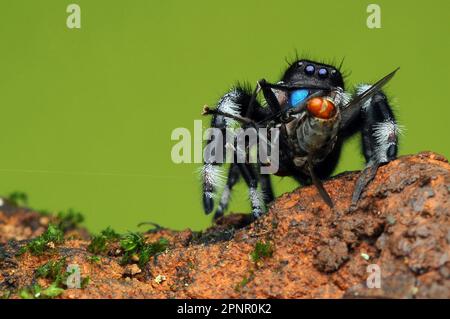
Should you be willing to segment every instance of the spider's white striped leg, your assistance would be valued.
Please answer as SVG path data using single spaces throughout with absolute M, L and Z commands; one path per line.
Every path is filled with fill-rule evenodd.
M 205 158 L 202 171 L 203 189 L 203 204 L 205 213 L 208 214 L 212 212 L 214 208 L 214 200 L 217 189 L 223 185 L 224 178 L 224 173 L 222 169 L 222 164 L 226 157 L 226 142 L 227 130 L 231 130 L 241 127 L 243 123 L 236 119 L 248 116 L 253 120 L 258 121 L 264 119 L 269 111 L 262 107 L 256 99 L 252 97 L 251 92 L 245 87 L 237 86 L 222 97 L 217 104 L 216 110 L 220 111 L 213 114 L 211 125 L 212 128 L 217 128 L 221 130 L 223 139 L 219 140 L 211 136 L 207 141 L 206 147 L 214 148 L 217 150 L 223 150 L 222 157 L 223 161 L 219 161 L 215 158 L 209 159 Z M 224 189 L 224 193 L 217 209 L 216 216 L 218 217 L 222 215 L 227 207 L 232 187 L 236 183 L 239 176 L 239 169 L 230 169 L 228 173 L 233 173 Z M 249 115 L 247 111 L 251 103 L 253 109 Z M 234 118 L 225 115 L 232 115 Z
M 361 107 L 360 116 L 362 136 L 363 151 L 366 161 L 366 167 L 362 172 L 357 182 L 352 198 L 352 206 L 356 206 L 357 202 L 365 188 L 375 176 L 379 166 L 393 160 L 397 157 L 398 147 L 398 137 L 401 131 L 399 126 L 396 121 L 393 113 L 386 96 L 383 92 L 379 91 Z M 358 86 L 358 94 L 367 90 L 368 86 Z
M 202 170 L 203 196 L 203 205 L 205 213 L 208 214 L 212 212 L 214 208 L 214 199 L 216 196 L 216 190 L 224 184 L 224 174 L 222 166 L 226 158 L 226 151 L 225 147 L 226 143 L 226 130 L 240 125 L 235 119 L 219 114 L 214 114 L 211 121 L 211 127 L 214 128 L 220 129 L 222 133 L 222 138 L 216 138 L 216 136 L 212 135 L 207 139 L 206 148 L 214 149 L 214 156 L 210 156 L 213 158 L 204 158 L 204 164 Z M 249 95 L 242 89 L 236 87 L 222 97 L 217 104 L 217 110 L 229 114 L 240 116 L 245 103 L 248 103 Z M 219 151 L 222 151 L 221 156 L 217 156 Z
M 228 176 L 227 178 L 227 182 L 223 190 L 221 198 L 217 209 L 214 215 L 214 220 L 215 220 L 223 216 L 228 206 L 231 196 L 231 192 L 235 184 L 239 181 L 240 173 L 239 167 L 234 163 L 232 163 L 229 168 Z
M 207 214 L 211 213 L 214 208 L 214 199 L 216 195 L 216 190 L 222 183 L 223 180 L 222 169 L 220 165 L 216 163 L 205 163 L 201 171 L 203 186 L 203 205 L 205 213 Z
M 255 89 L 252 96 L 250 89 L 238 86 L 221 98 L 216 107 L 217 112 L 212 113 L 213 115 L 211 127 L 221 129 L 223 133 L 223 137 L 226 138 L 226 130 L 241 127 L 245 127 L 251 124 L 246 124 L 238 119 L 244 117 L 256 122 L 262 121 L 273 114 L 270 108 L 263 108 L 256 98 L 259 88 Z M 222 195 L 215 215 L 215 219 L 223 215 L 228 205 L 232 188 L 239 178 L 239 174 L 245 173 L 250 195 L 249 195 L 252 206 L 253 215 L 257 217 L 264 211 L 264 205 L 258 202 L 263 198 L 253 184 L 257 184 L 259 175 L 255 174 L 252 167 L 238 164 L 234 165 L 232 164 L 229 170 L 228 180 Z M 214 208 L 214 200 L 216 192 L 222 181 L 223 173 L 221 170 L 221 163 L 214 160 L 205 159 L 204 167 L 202 171 L 203 183 L 203 204 L 205 213 L 209 214 Z M 222 145 L 225 155 L 226 144 L 225 140 L 220 141 L 211 137 L 207 142 L 207 146 L 215 146 L 219 150 Z M 261 186 L 268 192 L 269 199 L 273 200 L 273 192 L 271 191 L 270 182 L 265 179 Z
M 265 211 L 265 207 L 263 199 L 263 196 L 258 189 L 258 175 L 255 171 L 251 164 L 245 163 L 238 163 L 238 165 L 240 172 L 244 179 L 249 189 L 249 198 L 251 203 L 252 209 L 252 216 L 256 219 L 260 217 Z

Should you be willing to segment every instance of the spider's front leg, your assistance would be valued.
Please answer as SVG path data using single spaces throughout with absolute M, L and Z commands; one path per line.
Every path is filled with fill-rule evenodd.
M 225 211 L 228 207 L 231 196 L 231 193 L 233 188 L 238 181 L 239 181 L 240 175 L 239 167 L 234 163 L 233 162 L 230 166 L 228 173 L 227 182 L 223 189 L 221 198 L 218 206 L 214 215 L 214 220 L 216 220 L 223 216 Z
M 236 87 L 221 98 L 215 109 L 205 108 L 204 113 L 213 115 L 211 127 L 221 129 L 224 139 L 215 138 L 213 135 L 207 141 L 207 147 L 225 153 L 226 147 L 226 131 L 241 127 L 245 128 L 251 123 L 262 120 L 270 114 L 270 111 L 263 108 L 247 89 L 240 87 Z M 224 213 L 229 203 L 232 189 L 239 179 L 240 175 L 243 176 L 249 188 L 249 198 L 252 205 L 252 212 L 255 217 L 259 217 L 264 209 L 264 205 L 258 200 L 263 197 L 259 195 L 258 186 L 259 176 L 252 166 L 246 163 L 237 163 L 236 154 L 234 154 L 234 160 L 229 169 L 227 181 L 222 193 L 219 204 L 215 213 L 214 219 L 221 217 Z M 203 204 L 205 213 L 208 214 L 214 209 L 214 200 L 217 189 L 221 186 L 222 166 L 223 162 L 219 161 L 214 157 L 205 159 L 204 165 L 202 170 L 203 188 Z M 262 187 L 267 188 L 270 183 L 265 178 Z M 235 149 L 236 137 L 233 137 L 233 145 L 227 145 Z
M 386 96 L 381 90 L 371 98 L 363 103 L 358 111 L 350 116 L 346 116 L 343 125 L 343 131 L 350 131 L 359 129 L 362 133 L 362 143 L 363 151 L 366 161 L 366 166 L 362 172 L 356 183 L 352 198 L 352 208 L 356 207 L 358 201 L 366 186 L 372 181 L 376 174 L 377 170 L 380 166 L 393 160 L 397 157 L 398 147 L 398 137 L 400 133 L 400 128 L 396 121 L 393 113 Z M 371 87 L 368 85 L 361 85 L 357 87 L 357 94 L 361 94 Z
M 203 200 L 203 207 L 206 214 L 212 213 L 214 206 L 214 199 L 216 195 L 217 188 L 221 186 L 224 174 L 222 166 L 225 161 L 226 150 L 225 146 L 226 140 L 226 133 L 227 129 L 234 127 L 237 123 L 235 119 L 226 116 L 222 113 L 228 114 L 233 117 L 241 115 L 243 106 L 245 104 L 246 94 L 241 88 L 235 88 L 226 94 L 219 100 L 211 121 L 211 128 L 219 129 L 223 135 L 220 137 L 212 135 L 208 137 L 207 141 L 206 148 L 214 149 L 214 154 L 208 158 L 204 157 L 204 164 L 202 168 Z M 239 178 L 239 172 L 230 168 L 227 184 L 225 189 L 225 193 L 222 197 L 216 214 L 219 218 L 223 214 L 223 210 L 227 207 L 232 188 Z M 204 114 L 207 114 L 204 108 Z M 221 152 L 220 157 L 218 152 Z
M 265 206 L 263 200 L 264 200 L 263 195 L 259 192 L 258 188 L 259 176 L 251 164 L 245 163 L 238 164 L 241 173 L 249 189 L 249 197 L 252 209 L 252 216 L 256 219 L 260 217 L 265 211 Z

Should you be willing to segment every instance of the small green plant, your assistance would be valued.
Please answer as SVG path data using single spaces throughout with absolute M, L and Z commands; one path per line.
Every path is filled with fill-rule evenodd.
M 168 248 L 169 242 L 168 240 L 164 238 L 160 238 L 159 240 L 153 243 L 147 244 L 145 244 L 140 253 L 139 258 L 139 266 L 142 268 L 148 263 L 151 257 L 163 252 Z
M 138 256 L 139 260 L 138 262 L 140 267 L 143 268 L 147 264 L 151 257 L 163 252 L 167 249 L 169 243 L 167 239 L 161 238 L 157 241 L 153 243 L 146 243 L 144 238 L 142 234 L 138 233 L 129 233 L 124 235 L 120 242 L 121 247 L 124 252 L 121 262 L 123 264 L 129 263 L 133 256 Z
M 59 228 L 64 232 L 77 228 L 84 220 L 84 216 L 79 212 L 76 211 L 72 209 L 70 209 L 65 212 L 59 212 L 57 216 L 58 220 L 59 220 L 58 225 Z
M 64 257 L 62 258 L 54 261 L 50 261 L 43 265 L 37 268 L 35 272 L 36 277 L 50 279 L 54 281 L 61 281 L 63 272 L 66 265 L 66 258 Z
M 42 255 L 45 251 L 50 250 L 55 248 L 55 245 L 60 244 L 64 242 L 64 234 L 57 226 L 50 224 L 47 229 L 43 234 L 32 240 L 27 244 L 20 249 L 19 255 L 24 253 L 28 251 L 29 252 L 34 255 Z
M 138 254 L 143 248 L 145 244 L 145 240 L 141 233 L 134 233 L 130 232 L 130 233 L 124 235 L 120 241 L 120 245 L 122 249 L 124 252 L 121 262 L 123 264 L 129 263 L 133 255 L 138 255 Z
M 252 279 L 253 281 L 254 275 L 254 271 L 252 270 L 250 270 L 248 276 L 244 276 L 240 283 L 237 284 L 235 288 L 235 290 L 239 292 L 242 288 L 244 288 Z
M 273 254 L 273 250 L 272 246 L 270 242 L 265 242 L 258 241 L 255 246 L 254 250 L 250 254 L 252 261 L 256 263 L 265 258 L 271 257 Z
M 136 252 L 141 249 L 144 245 L 145 244 L 145 240 L 142 234 L 138 233 L 131 232 L 129 233 L 124 235 L 120 241 L 120 245 L 122 249 L 126 252 Z
M 50 261 L 43 265 L 39 267 L 35 270 L 35 274 L 36 278 L 43 278 L 52 281 L 51 285 L 48 287 L 52 289 L 50 290 L 54 290 L 57 288 L 62 289 L 66 288 L 67 279 L 72 274 L 66 271 L 66 266 L 67 266 L 65 257 L 56 260 Z
M 88 251 L 94 254 L 100 254 L 105 252 L 107 248 L 107 242 L 105 238 L 103 236 L 99 235 L 94 235 L 91 240 L 90 244 L 88 246 Z
M 119 239 L 121 236 L 110 227 L 108 227 L 101 232 L 101 233 L 107 240 L 111 241 Z
M 28 206 L 28 196 L 26 193 L 22 192 L 12 192 L 7 198 L 8 201 L 12 204 L 18 207 Z
M 45 289 L 38 284 L 36 284 L 23 288 L 19 291 L 19 296 L 23 299 L 35 299 L 54 298 L 62 294 L 64 290 L 64 289 L 59 287 L 54 283 L 52 283 L 49 287 L 45 288 Z
M 101 259 L 100 256 L 94 255 L 90 256 L 87 257 L 88 261 L 89 262 L 93 264 L 95 264 L 100 263 Z
M 35 277 L 40 278 L 47 279 L 51 281 L 50 285 L 46 288 L 43 288 L 40 284 L 35 284 L 24 288 L 19 291 L 19 296 L 24 299 L 53 298 L 59 296 L 67 287 L 67 281 L 69 277 L 73 272 L 69 272 L 65 269 L 67 268 L 66 258 L 64 257 L 57 260 L 52 260 L 42 265 L 35 270 Z M 90 277 L 86 277 L 81 279 L 80 288 L 84 289 L 90 282 Z
M 49 298 L 53 298 L 58 296 L 62 294 L 63 293 L 65 289 L 60 287 L 59 288 L 57 283 L 52 283 L 51 285 L 43 290 L 42 290 L 41 294 L 45 297 Z
M 88 276 L 83 278 L 82 278 L 80 286 L 81 289 L 84 289 L 89 285 L 90 281 L 90 277 Z
M 114 230 L 109 227 L 104 230 L 98 235 L 93 236 L 89 245 L 88 246 L 88 251 L 94 254 L 100 254 L 104 253 L 107 249 L 109 244 L 119 239 L 120 235 L 115 232 Z
M 99 235 L 93 236 L 89 245 L 88 246 L 88 251 L 95 255 L 90 257 L 89 258 L 90 262 L 99 262 L 100 258 L 96 255 L 101 255 L 107 251 L 110 244 L 119 240 L 120 247 L 123 252 L 121 263 L 124 264 L 130 263 L 133 258 L 138 258 L 138 264 L 142 269 L 147 264 L 151 257 L 163 252 L 167 249 L 169 243 L 167 239 L 161 238 L 155 242 L 151 243 L 146 243 L 144 236 L 140 233 L 136 232 L 130 232 L 121 236 L 114 231 L 109 227 L 102 231 Z

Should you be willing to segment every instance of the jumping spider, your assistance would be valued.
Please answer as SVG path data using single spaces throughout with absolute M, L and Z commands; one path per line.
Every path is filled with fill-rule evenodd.
M 345 91 L 343 76 L 338 67 L 303 59 L 290 64 L 279 82 L 274 85 L 261 79 L 252 93 L 248 88 L 238 85 L 220 99 L 215 110 L 205 107 L 204 114 L 213 114 L 211 127 L 224 130 L 237 123 L 242 127 L 276 127 L 280 128 L 279 145 L 279 168 L 275 175 L 282 176 L 291 176 L 303 185 L 314 184 L 325 202 L 332 208 L 334 204 L 320 180 L 329 177 L 337 165 L 344 142 L 351 136 L 358 132 L 362 132 L 362 148 L 366 161 L 366 166 L 356 183 L 352 199 L 352 206 L 356 205 L 364 189 L 374 177 L 379 166 L 396 158 L 398 146 L 398 136 L 400 132 L 387 98 L 381 89 L 394 75 L 398 69 L 389 74 L 373 85 L 357 85 L 354 95 Z M 274 200 L 274 196 L 269 175 L 259 173 L 257 169 L 261 162 L 256 165 L 233 162 L 229 167 L 227 180 L 214 217 L 216 219 L 222 216 L 228 205 L 232 188 L 242 175 L 248 187 L 253 217 L 258 218 L 264 211 L 267 204 Z M 214 209 L 214 199 L 220 176 L 220 163 L 205 158 L 202 174 L 204 211 L 208 214 Z M 258 102 L 257 95 L 262 91 L 265 103 Z M 217 143 L 217 139 L 211 138 L 206 143 Z M 261 194 L 257 188 L 260 183 Z

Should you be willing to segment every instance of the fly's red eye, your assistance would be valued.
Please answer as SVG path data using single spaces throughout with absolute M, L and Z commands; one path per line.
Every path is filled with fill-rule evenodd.
M 329 119 L 333 117 L 336 113 L 336 108 L 334 104 L 329 100 L 324 98 L 318 97 L 309 100 L 307 104 L 307 109 L 311 115 L 318 118 L 325 119 Z

